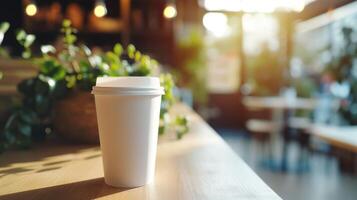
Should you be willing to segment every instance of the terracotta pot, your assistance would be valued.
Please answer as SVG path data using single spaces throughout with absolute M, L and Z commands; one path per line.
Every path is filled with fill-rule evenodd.
M 94 96 L 88 92 L 81 91 L 79 92 L 75 92 L 68 97 L 61 100 L 57 101 L 54 107 L 54 130 L 57 134 L 61 136 L 70 142 L 80 143 L 99 144 L 99 139 L 95 107 Z

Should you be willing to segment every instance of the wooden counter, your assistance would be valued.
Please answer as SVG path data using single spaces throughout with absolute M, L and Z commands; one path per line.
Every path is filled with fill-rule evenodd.
M 224 200 L 235 199 L 281 199 L 278 195 L 271 189 L 242 161 L 214 130 L 207 125 L 200 117 L 184 106 L 180 105 L 176 109 L 182 113 L 188 113 L 191 120 L 191 131 L 181 140 L 170 139 L 170 135 L 159 139 L 157 163 L 155 182 L 144 187 L 132 188 L 115 188 L 108 186 L 104 183 L 100 150 L 98 146 L 78 146 L 59 144 L 50 144 L 38 145 L 29 151 L 11 151 L 0 155 L 0 199 L 34 199 L 38 200 L 43 199 L 124 199 L 128 200 L 135 199 L 160 199 L 164 200 L 187 199 L 220 199 Z

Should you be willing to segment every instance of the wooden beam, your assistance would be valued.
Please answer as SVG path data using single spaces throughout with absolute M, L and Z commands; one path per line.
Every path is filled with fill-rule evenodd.
M 337 8 L 348 4 L 354 2 L 354 0 L 317 0 L 307 5 L 303 11 L 297 15 L 297 18 L 300 20 L 306 20 L 311 18 L 322 14 Z

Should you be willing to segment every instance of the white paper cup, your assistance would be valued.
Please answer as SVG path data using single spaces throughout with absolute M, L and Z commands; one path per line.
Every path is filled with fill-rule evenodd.
M 140 77 L 141 81 L 137 81 L 139 77 L 122 77 L 118 78 L 110 78 L 111 80 L 107 82 L 102 77 L 97 84 L 100 87 L 94 87 L 92 92 L 95 96 L 96 108 L 101 148 L 102 152 L 105 182 L 109 185 L 117 187 L 135 187 L 142 186 L 151 182 L 154 178 L 158 133 L 160 108 L 163 89 L 155 83 L 157 78 L 149 77 Z M 146 84 L 153 83 L 152 87 L 142 87 L 144 82 Z M 109 87 L 103 87 L 104 84 Z

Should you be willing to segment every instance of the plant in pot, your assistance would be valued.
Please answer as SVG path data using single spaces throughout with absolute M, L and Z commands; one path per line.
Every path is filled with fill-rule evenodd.
M 31 59 L 39 68 L 38 76 L 22 81 L 18 86 L 18 90 L 23 96 L 21 104 L 15 107 L 5 126 L 0 143 L 2 148 L 15 147 L 25 148 L 30 146 L 33 140 L 43 140 L 48 133 L 52 130 L 73 142 L 98 143 L 97 123 L 94 106 L 94 101 L 90 91 L 95 84 L 96 78 L 100 76 L 142 76 L 159 75 L 157 61 L 143 54 L 130 45 L 125 49 L 119 44 L 115 44 L 112 51 L 101 53 L 94 53 L 84 45 L 77 45 L 76 31 L 68 20 L 64 20 L 61 31 L 63 35 L 62 49 L 57 49 L 50 45 L 41 46 L 42 55 L 37 58 L 32 57 L 30 47 L 34 40 L 34 36 L 22 31 L 18 32 L 17 39 L 24 48 L 23 57 Z M 162 98 L 162 103 L 160 117 L 161 122 L 159 132 L 163 133 L 172 127 L 176 130 L 177 138 L 181 138 L 188 130 L 188 124 L 185 116 L 175 116 L 172 121 L 168 116 L 169 109 L 176 100 L 172 92 L 174 85 L 171 74 L 160 74 L 161 83 L 165 90 L 165 94 Z

